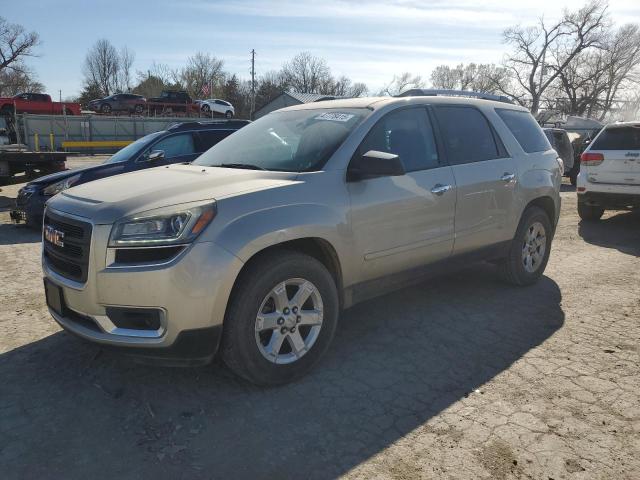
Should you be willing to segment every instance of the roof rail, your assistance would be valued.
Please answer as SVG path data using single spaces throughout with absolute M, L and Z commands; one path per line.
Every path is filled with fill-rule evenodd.
M 424 89 L 414 88 L 401 93 L 397 97 L 429 96 L 451 96 L 473 98 L 496 101 L 500 102 L 513 104 L 514 102 L 506 96 L 470 91 L 460 90 L 438 89 Z

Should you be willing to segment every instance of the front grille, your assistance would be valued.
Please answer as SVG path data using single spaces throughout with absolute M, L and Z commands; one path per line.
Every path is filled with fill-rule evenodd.
M 43 239 L 44 250 L 44 256 L 48 266 L 54 271 L 61 275 L 74 281 L 83 282 L 87 280 L 92 227 L 90 223 L 57 214 L 47 212 L 44 219 L 44 226 L 50 226 L 64 233 L 64 246 L 60 247 Z

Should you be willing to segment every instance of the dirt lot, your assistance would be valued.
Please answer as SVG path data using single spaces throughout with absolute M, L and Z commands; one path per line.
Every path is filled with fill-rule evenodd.
M 565 186 L 562 215 L 546 276 L 538 285 L 523 290 L 500 284 L 491 265 L 481 265 L 358 306 L 344 313 L 333 347 L 318 368 L 300 382 L 276 389 L 259 389 L 238 380 L 219 364 L 197 369 L 173 369 L 142 366 L 61 333 L 45 309 L 39 260 L 39 235 L 9 224 L 5 207 L 0 219 L 0 478 L 83 479 L 118 478 L 222 479 L 233 478 L 313 478 L 404 479 L 425 478 L 640 479 L 640 216 L 627 213 L 608 214 L 598 225 L 581 224 L 576 214 L 575 193 Z M 5 206 L 18 188 L 11 186 L 0 192 L 0 207 Z

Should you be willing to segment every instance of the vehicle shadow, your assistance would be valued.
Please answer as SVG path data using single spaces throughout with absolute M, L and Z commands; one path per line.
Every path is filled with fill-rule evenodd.
M 326 358 L 307 376 L 296 383 L 276 388 L 257 388 L 238 379 L 220 365 L 191 369 L 171 369 L 139 365 L 61 332 L 0 355 L 0 461 L 6 478 L 250 478 L 335 478 L 377 454 L 486 383 L 554 334 L 564 323 L 559 286 L 546 276 L 535 286 L 523 289 L 505 286 L 497 281 L 492 267 L 483 265 L 361 304 L 344 313 L 333 344 Z
M 27 243 L 35 243 L 40 242 L 42 238 L 42 234 L 36 229 L 28 227 L 24 224 L 0 223 L 0 245 L 7 245 Z
M 574 186 L 569 183 L 562 183 L 561 186 L 560 191 L 563 192 L 576 192 L 576 186 Z
M 623 253 L 635 256 L 640 256 L 640 216 L 639 212 L 621 212 L 594 222 L 581 221 L 578 225 L 578 234 L 588 243 L 599 246 L 609 248 L 614 248 Z

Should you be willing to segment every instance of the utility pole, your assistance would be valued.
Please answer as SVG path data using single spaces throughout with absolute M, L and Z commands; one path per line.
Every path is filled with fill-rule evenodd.
M 255 96 L 256 92 L 255 91 L 255 49 L 251 49 L 251 98 L 250 115 L 250 119 L 253 120 L 254 113 L 255 109 Z
M 61 92 L 61 88 L 59 91 L 59 100 L 61 104 L 62 101 Z

